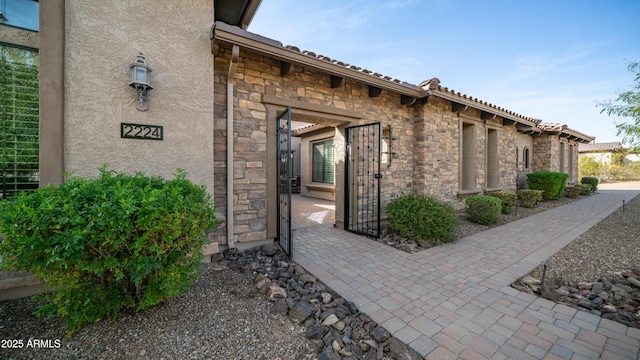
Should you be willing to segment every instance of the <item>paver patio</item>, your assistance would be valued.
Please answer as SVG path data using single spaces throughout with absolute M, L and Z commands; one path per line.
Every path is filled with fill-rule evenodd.
M 294 260 L 348 300 L 355 302 L 363 313 L 367 314 L 400 340 L 408 344 L 428 359 L 472 359 L 481 358 L 506 359 L 637 359 L 640 355 L 640 330 L 513 289 L 509 285 L 621 206 L 623 200 L 629 201 L 640 192 L 640 182 L 622 185 L 603 186 L 599 194 L 464 238 L 458 241 L 414 254 L 409 254 L 334 227 L 329 224 L 299 227 L 294 233 Z

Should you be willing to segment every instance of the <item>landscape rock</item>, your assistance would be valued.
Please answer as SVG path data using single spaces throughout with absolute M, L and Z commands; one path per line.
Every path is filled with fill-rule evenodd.
M 234 264 L 233 268 L 240 272 L 252 272 L 254 284 L 264 296 L 272 301 L 271 313 L 289 317 L 290 321 L 305 327 L 304 334 L 310 348 L 318 354 L 318 359 L 341 360 L 364 359 L 374 360 L 389 359 L 412 359 L 410 349 L 400 341 L 392 342 L 392 335 L 365 314 L 359 312 L 356 304 L 341 297 L 298 264 L 287 258 L 279 248 L 268 245 L 264 247 L 240 251 L 233 249 L 225 251 L 223 262 Z
M 391 338 L 389 342 L 390 354 L 393 359 L 404 360 L 422 360 L 422 356 L 410 347 L 395 338 Z
M 280 298 L 275 300 L 275 303 L 271 311 L 274 314 L 287 315 L 289 308 L 287 304 L 286 299 L 282 298 Z
M 538 280 L 530 276 L 526 276 L 513 283 L 511 287 L 539 295 L 547 299 L 561 303 L 585 311 L 589 311 L 602 317 L 619 322 L 628 326 L 640 328 L 640 315 L 635 315 L 640 313 L 640 285 L 639 274 L 631 270 L 626 270 L 619 272 L 612 273 L 609 278 L 602 278 L 592 282 L 580 282 L 576 284 L 570 284 L 563 281 L 557 281 L 541 289 L 537 286 Z
M 297 324 L 302 324 L 312 313 L 314 309 L 307 301 L 299 301 L 289 312 L 289 317 L 291 321 Z
M 277 286 L 270 286 L 268 292 L 268 298 L 270 301 L 274 301 L 277 299 L 284 298 L 288 297 L 285 289 L 281 287 Z
M 306 337 L 312 339 L 322 339 L 325 333 L 325 327 L 320 325 L 321 326 L 312 326 L 306 329 L 305 334 Z
M 381 326 L 377 326 L 377 327 L 372 330 L 374 331 L 371 331 L 371 334 L 377 343 L 381 343 L 388 339 L 390 335 L 388 331 L 387 331 L 382 327 Z
M 338 322 L 339 321 L 338 317 L 334 314 L 330 314 L 323 322 L 322 325 L 329 326 L 330 326 Z

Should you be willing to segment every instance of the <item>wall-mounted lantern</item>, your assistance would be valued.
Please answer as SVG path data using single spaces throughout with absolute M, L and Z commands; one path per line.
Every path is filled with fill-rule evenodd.
M 137 91 L 139 104 L 137 108 L 142 111 L 146 111 L 149 107 L 148 100 L 148 90 L 154 89 L 151 85 L 151 74 L 152 70 L 150 66 L 145 62 L 145 58 L 142 53 L 139 53 L 136 60 L 130 64 L 130 81 L 129 85 Z

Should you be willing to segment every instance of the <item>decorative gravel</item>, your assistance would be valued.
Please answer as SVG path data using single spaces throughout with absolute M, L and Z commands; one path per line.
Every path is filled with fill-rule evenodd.
M 31 298 L 0 302 L 0 339 L 7 340 L 12 339 L 23 340 L 24 347 L 20 349 L 0 349 L 0 359 L 173 359 L 181 358 L 200 359 L 313 359 L 317 356 L 309 347 L 302 328 L 292 323 L 287 317 L 270 313 L 272 305 L 252 285 L 252 275 L 227 269 L 217 270 L 215 264 L 204 264 L 200 270 L 202 277 L 193 284 L 191 291 L 141 313 L 123 315 L 115 321 L 107 320 L 86 326 L 68 339 L 64 339 L 66 332 L 65 324 L 57 318 L 45 319 L 30 314 L 36 310 L 37 303 Z M 26 348 L 29 339 L 51 340 L 50 345 L 55 345 L 54 340 L 60 340 L 60 348 Z
M 626 203 L 624 211 L 620 208 L 601 221 L 569 244 L 557 252 L 547 260 L 547 279 L 562 281 L 572 284 L 580 282 L 592 282 L 602 278 L 611 277 L 616 272 L 620 272 L 625 270 L 640 271 L 640 195 Z M 542 266 L 538 266 L 530 275 L 540 279 L 542 274 Z

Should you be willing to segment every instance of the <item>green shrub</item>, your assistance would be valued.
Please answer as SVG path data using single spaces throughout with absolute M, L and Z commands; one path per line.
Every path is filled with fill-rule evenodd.
M 580 188 L 580 195 L 582 195 L 586 196 L 591 194 L 592 192 L 592 188 L 590 184 L 576 184 L 576 186 Z
M 516 194 L 511 193 L 507 192 L 493 192 L 487 195 L 491 196 L 496 197 L 500 199 L 501 201 L 501 205 L 502 213 L 505 214 L 510 214 L 517 199 L 517 198 Z
M 38 315 L 60 315 L 66 322 L 71 334 L 83 325 L 105 318 L 115 318 L 121 311 L 129 309 L 142 310 L 187 290 L 195 276 L 202 257 L 200 250 L 207 241 L 206 230 L 215 226 L 213 205 L 205 189 L 186 180 L 186 173 L 179 170 L 174 180 L 166 181 L 159 177 L 148 177 L 141 174 L 129 176 L 101 168 L 99 177 L 95 179 L 72 177 L 59 187 L 46 187 L 29 194 L 20 194 L 13 200 L 0 202 L 0 230 L 5 235 L 0 247 L 2 267 L 29 271 L 57 290 L 45 295 L 47 304 L 39 308 Z
M 528 179 L 529 189 L 538 190 L 543 190 L 543 199 L 555 199 L 561 197 L 564 192 L 568 175 L 564 173 L 545 171 L 547 172 L 534 172 L 527 175 Z
M 599 181 L 597 177 L 582 177 L 581 179 L 581 183 L 584 184 L 589 184 L 591 187 L 591 192 L 596 192 L 597 190 L 597 186 Z
M 467 215 L 467 219 L 470 221 L 485 225 L 492 225 L 497 223 L 501 212 L 501 201 L 499 198 L 485 195 L 476 195 L 466 198 L 465 203 L 465 211 Z
M 568 186 L 565 190 L 565 196 L 567 196 L 569 198 L 574 198 L 574 199 L 579 197 L 582 191 L 582 187 L 581 184 L 577 184 L 574 186 Z
M 517 191 L 517 196 L 520 206 L 528 208 L 532 208 L 536 206 L 538 202 L 542 200 L 543 196 L 543 191 L 539 190 L 526 189 L 522 189 Z
M 455 234 L 457 223 L 457 216 L 453 207 L 442 203 L 433 198 L 423 195 L 410 194 L 403 195 L 393 200 L 387 205 L 386 210 L 389 216 L 389 230 L 405 238 L 415 240 L 426 240 L 433 244 L 444 242 L 449 242 L 455 240 Z

